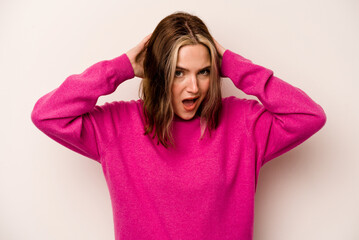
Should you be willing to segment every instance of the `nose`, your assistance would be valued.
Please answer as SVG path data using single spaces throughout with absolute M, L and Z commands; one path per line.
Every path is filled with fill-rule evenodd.
M 191 93 L 198 93 L 199 89 L 198 85 L 198 81 L 196 77 L 197 76 L 191 76 L 188 80 L 187 87 L 187 91 Z

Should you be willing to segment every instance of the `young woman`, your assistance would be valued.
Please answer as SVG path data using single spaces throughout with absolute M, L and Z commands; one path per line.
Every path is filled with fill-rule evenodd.
M 265 163 L 300 144 L 316 132 L 325 124 L 326 118 L 324 110 L 303 92 L 273 75 L 273 71 L 253 63 L 249 60 L 223 47 L 213 39 L 204 23 L 198 17 L 182 12 L 178 12 L 164 18 L 152 33 L 134 48 L 114 59 L 99 62 L 88 68 L 82 73 L 69 76 L 59 87 L 39 99 L 32 112 L 32 120 L 37 127 L 50 137 L 63 145 L 100 163 L 109 188 L 113 209 L 116 239 L 126 240 L 131 239 L 252 239 L 253 229 L 254 199 L 259 171 Z M 114 92 L 118 85 L 136 76 L 143 79 L 141 86 L 141 99 L 134 101 L 117 101 L 100 106 L 95 105 L 99 97 Z M 256 96 L 261 102 L 233 97 L 221 98 L 221 77 L 229 77 L 236 87 L 248 94 Z

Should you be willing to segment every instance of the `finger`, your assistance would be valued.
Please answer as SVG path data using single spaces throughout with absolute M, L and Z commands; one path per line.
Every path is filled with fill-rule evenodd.
M 146 36 L 143 40 L 143 43 L 147 42 L 150 38 L 152 35 L 152 33 L 150 33 L 150 34 Z

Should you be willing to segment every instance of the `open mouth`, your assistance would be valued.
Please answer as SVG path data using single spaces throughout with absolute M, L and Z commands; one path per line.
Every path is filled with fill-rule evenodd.
M 187 110 L 193 110 L 195 108 L 197 100 L 200 98 L 198 97 L 194 98 L 189 98 L 182 101 L 184 105 L 184 108 Z

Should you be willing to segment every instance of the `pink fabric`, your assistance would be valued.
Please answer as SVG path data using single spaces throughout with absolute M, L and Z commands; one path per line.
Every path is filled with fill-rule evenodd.
M 222 100 L 223 107 L 218 128 L 210 136 L 206 133 L 201 141 L 200 117 L 187 121 L 175 117 L 173 124 L 176 147 L 167 149 L 160 145 L 148 135 L 144 135 L 144 118 L 142 112 L 142 100 L 125 102 L 121 101 L 109 103 L 102 106 L 95 106 L 99 96 L 112 93 L 120 83 L 135 76 L 128 57 L 124 54 L 116 58 L 94 64 L 82 73 L 69 76 L 59 87 L 38 100 L 32 113 L 32 120 L 37 127 L 50 137 L 63 145 L 100 163 L 107 182 L 112 202 L 116 239 L 126 240 L 133 239 L 184 239 L 188 240 L 211 239 L 236 239 L 247 240 L 252 239 L 253 232 L 254 198 L 259 171 L 263 164 L 298 145 L 315 133 L 325 124 L 326 117 L 322 108 L 312 100 L 301 90 L 292 86 L 273 75 L 272 71 L 256 64 L 227 49 L 224 54 L 221 69 L 222 76 L 229 77 L 238 88 L 248 94 L 257 96 L 261 102 L 233 97 L 229 97 Z

